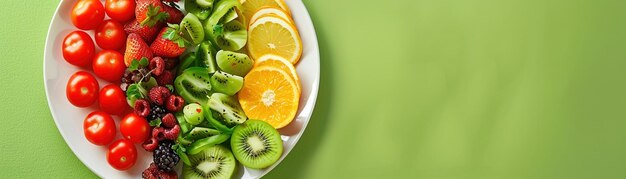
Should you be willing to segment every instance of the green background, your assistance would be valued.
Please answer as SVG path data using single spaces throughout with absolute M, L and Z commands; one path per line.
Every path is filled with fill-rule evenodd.
M 267 178 L 380 178 L 384 177 L 409 178 L 626 178 L 626 0 L 571 1 L 561 0 L 304 0 L 317 30 L 321 56 L 321 81 L 318 102 L 309 126 L 295 149 Z M 42 60 L 47 28 L 59 0 L 13 1 L 2 2 L 0 20 L 4 25 L 0 33 L 0 116 L 2 120 L 0 178 L 89 178 L 96 177 L 73 155 L 55 126 L 47 105 L 42 78 Z

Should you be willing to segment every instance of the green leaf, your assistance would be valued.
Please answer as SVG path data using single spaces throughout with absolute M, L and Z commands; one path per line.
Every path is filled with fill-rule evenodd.
M 149 62 L 148 58 L 144 57 L 143 58 L 139 60 L 139 64 L 141 68 L 142 67 L 148 66 Z
M 155 120 L 150 121 L 149 125 L 153 127 L 160 127 L 160 126 L 162 122 L 160 118 Z
M 168 28 L 164 34 L 163 34 L 162 38 L 166 39 L 171 40 L 175 38 L 176 38 L 177 34 L 176 35 L 176 30 L 175 30 L 172 28 Z
M 169 14 L 165 12 L 161 11 L 159 6 L 156 6 L 156 7 L 151 4 L 149 5 L 148 6 L 148 10 L 146 13 L 146 17 L 141 23 L 141 25 L 145 25 L 151 27 L 158 23 L 158 22 L 162 22 L 169 18 Z
M 171 85 L 165 85 L 165 86 L 170 92 L 174 92 L 174 87 Z

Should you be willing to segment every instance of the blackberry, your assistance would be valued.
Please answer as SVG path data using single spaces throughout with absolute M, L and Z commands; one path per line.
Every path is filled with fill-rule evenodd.
M 157 167 L 162 170 L 167 172 L 172 171 L 173 171 L 174 168 L 178 163 L 180 159 L 179 157 L 172 148 L 172 146 L 174 142 L 169 140 L 165 140 L 160 142 L 158 148 L 154 151 L 153 156 L 153 160 Z
M 151 103 L 151 108 L 150 113 L 147 117 L 147 120 L 150 121 L 162 118 L 167 114 L 167 110 L 165 107 L 157 105 L 158 104 Z

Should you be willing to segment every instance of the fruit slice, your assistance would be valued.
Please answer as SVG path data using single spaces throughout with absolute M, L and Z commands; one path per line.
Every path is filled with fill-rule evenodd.
M 219 117 L 223 118 L 226 125 L 231 127 L 244 122 L 248 119 L 246 115 L 242 109 L 236 97 L 220 93 L 214 93 L 210 98 L 208 104 L 214 115 L 219 113 Z
M 216 55 L 216 61 L 218 66 L 221 70 L 226 72 L 232 74 L 240 76 L 244 76 L 252 69 L 254 62 L 246 54 L 229 51 L 220 50 Z
M 189 13 L 193 14 L 199 18 L 197 19 L 203 20 L 207 19 L 211 13 L 212 9 L 212 7 L 206 8 L 202 8 L 193 0 L 185 0 L 184 5 L 184 9 Z
M 221 71 L 216 71 L 213 75 L 210 80 L 210 82 L 214 91 L 219 93 L 223 93 L 227 95 L 231 96 L 235 94 L 242 88 L 243 84 L 243 77 L 238 76 L 229 74 Z
M 274 54 L 284 58 L 294 64 L 298 62 L 302 53 L 302 43 L 297 29 L 290 23 L 276 16 L 263 16 L 250 25 L 249 30 L 248 48 L 249 54 L 253 59 L 257 59 L 266 54 Z
M 214 1 L 212 0 L 195 0 L 196 4 L 201 8 L 207 9 L 208 8 L 212 8 L 213 6 Z
M 180 96 L 188 103 L 192 103 L 196 102 L 202 104 L 206 104 L 208 100 L 208 96 L 211 92 L 210 77 L 208 71 L 208 69 L 200 67 L 192 67 L 187 69 L 179 76 L 175 79 L 174 83 L 175 89 Z
M 197 125 L 204 121 L 204 116 L 202 106 L 197 103 L 190 103 L 183 108 L 183 112 L 184 116 L 186 122 L 192 125 Z
M 207 104 L 203 106 L 205 112 L 204 113 L 205 117 L 207 121 L 210 126 L 215 128 L 222 132 L 222 133 L 231 134 L 234 129 L 234 127 L 229 127 L 227 126 L 222 122 L 223 120 L 219 114 L 220 113 L 214 112 L 213 112 Z
M 295 68 L 290 62 L 279 56 L 277 56 L 272 54 L 268 54 L 261 57 L 255 61 L 255 67 L 260 66 L 272 66 L 288 72 L 293 79 L 297 86 L 299 92 L 301 92 L 301 85 L 299 77 Z
M 249 120 L 244 123 L 236 127 L 233 132 L 231 142 L 231 148 L 236 159 L 245 166 L 251 168 L 260 169 L 265 168 L 275 163 L 280 157 L 283 151 L 283 144 L 279 132 L 266 122 L 257 120 Z
M 200 21 L 194 14 L 190 13 L 188 13 L 183 19 L 180 24 L 180 31 L 182 31 L 184 39 L 189 39 L 194 44 L 198 44 L 204 40 L 204 36 L 205 36 L 203 27 Z
M 278 129 L 283 127 L 290 123 L 294 118 L 298 109 L 300 95 L 296 84 L 289 74 L 283 70 L 269 66 L 259 66 L 251 71 L 244 79 L 244 87 L 238 92 L 239 101 L 245 113 L 249 118 L 254 119 L 262 120 L 271 124 L 274 128 Z
M 223 179 L 229 179 L 233 175 L 236 166 L 236 162 L 230 150 L 225 147 L 218 145 L 206 149 L 195 155 L 190 155 L 189 158 L 191 165 L 184 165 L 182 173 L 183 178 L 195 179 L 198 178 Z
M 177 72 L 176 76 L 179 76 L 185 70 L 190 67 L 191 67 L 195 66 L 196 60 L 196 52 L 192 52 L 185 54 L 180 57 L 179 60 L 180 61 L 178 66 L 176 70 Z
M 203 127 L 194 127 L 186 136 L 185 138 L 193 141 L 196 140 L 205 138 L 216 135 L 220 134 L 221 132 L 217 130 L 209 128 Z
M 240 0 L 242 7 L 243 14 L 246 18 L 247 19 L 251 19 L 254 13 L 263 8 L 266 7 L 280 8 L 284 10 L 287 14 L 290 14 L 290 10 L 288 8 L 286 4 L 283 0 Z
M 215 60 L 216 51 L 214 45 L 209 41 L 205 41 L 200 44 L 197 50 L 197 58 L 200 60 L 197 62 L 202 62 L 198 65 L 206 67 L 211 74 L 217 71 L 217 66 Z
M 277 16 L 287 21 L 291 24 L 294 24 L 294 22 L 291 17 L 290 15 L 289 15 L 283 10 L 279 8 L 271 7 L 267 7 L 260 9 L 255 13 L 252 16 L 249 20 L 250 25 L 258 19 L 264 16 L 273 15 Z
M 241 6 L 237 0 L 220 0 L 215 6 L 215 8 L 208 20 L 204 21 L 203 25 L 208 39 L 215 43 L 219 47 L 225 50 L 236 51 L 242 48 L 246 44 L 247 40 L 247 34 L 246 27 L 247 26 L 243 25 L 244 19 L 235 17 L 237 19 L 230 20 L 235 15 L 229 15 L 229 12 L 233 12 L 232 9 L 235 9 L 235 13 L 240 12 L 236 9 Z

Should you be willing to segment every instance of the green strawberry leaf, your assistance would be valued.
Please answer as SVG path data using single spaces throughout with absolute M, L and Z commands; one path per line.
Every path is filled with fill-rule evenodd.
M 144 57 L 143 56 L 141 60 L 140 58 L 139 65 L 142 67 L 148 66 L 149 63 L 148 58 Z
M 168 17 L 169 19 L 169 14 L 165 12 L 161 11 L 159 6 L 156 6 L 156 7 L 151 4 L 149 5 L 148 6 L 148 10 L 146 13 L 146 17 L 140 24 L 142 25 L 146 25 L 150 27 L 154 26 L 156 23 L 165 21 Z
M 153 127 L 160 127 L 160 126 L 162 122 L 160 118 L 158 118 L 158 119 L 150 121 L 149 125 Z
M 164 32 L 162 38 L 169 40 L 173 40 L 173 39 L 177 38 L 178 35 L 176 34 L 176 30 L 171 28 L 168 28 L 165 33 Z

